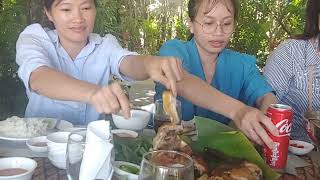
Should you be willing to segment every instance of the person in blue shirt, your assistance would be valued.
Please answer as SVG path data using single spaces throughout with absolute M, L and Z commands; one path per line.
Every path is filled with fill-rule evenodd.
M 193 35 L 192 39 L 186 42 L 175 39 L 167 41 L 161 48 L 159 52 L 161 56 L 170 56 L 178 58 L 182 63 L 183 68 L 189 73 L 195 76 L 213 88 L 221 92 L 219 96 L 222 99 L 209 98 L 209 95 L 205 96 L 206 92 L 202 87 L 196 85 L 189 87 L 189 91 L 193 91 L 193 97 L 189 96 L 189 98 L 179 97 L 182 105 L 182 120 L 190 120 L 197 116 L 207 117 L 225 124 L 229 123 L 231 118 L 237 127 L 243 131 L 249 138 L 260 144 L 265 143 L 270 141 L 262 124 L 269 129 L 275 129 L 270 120 L 263 115 L 271 103 L 276 103 L 277 101 L 272 89 L 258 70 L 256 66 L 256 60 L 254 57 L 231 50 L 226 48 L 229 42 L 235 27 L 235 22 L 237 14 L 238 8 L 236 0 L 218 0 L 214 1 L 206 0 L 199 1 L 195 0 L 190 0 L 188 5 L 189 25 L 189 29 Z M 255 107 L 262 111 L 255 117 L 247 118 L 240 121 L 229 115 L 227 111 L 231 111 L 236 107 L 228 101 L 231 98 L 249 106 Z M 212 103 L 225 108 L 218 111 L 213 108 L 206 108 L 209 106 L 198 106 L 200 100 L 204 104 L 208 104 Z M 166 88 L 157 83 L 155 99 L 161 98 L 162 93 Z M 221 104 L 214 102 L 218 100 Z
M 118 83 L 108 84 L 111 74 L 115 75 L 119 78 L 126 81 L 143 80 L 150 77 L 154 80 L 163 84 L 168 88 L 175 92 L 176 90 L 176 81 L 181 79 L 181 73 L 179 61 L 169 57 L 142 56 L 122 48 L 114 36 L 109 34 L 103 37 L 96 34 L 92 33 L 96 15 L 96 2 L 93 0 L 45 0 L 45 11 L 48 18 L 55 28 L 51 29 L 45 28 L 38 24 L 33 24 L 28 26 L 20 35 L 16 44 L 16 61 L 19 66 L 18 73 L 24 84 L 29 101 L 25 113 L 25 117 L 48 117 L 66 120 L 78 125 L 84 125 L 104 117 L 99 115 L 117 112 L 121 109 L 126 117 L 130 116 L 129 106 L 129 102 Z

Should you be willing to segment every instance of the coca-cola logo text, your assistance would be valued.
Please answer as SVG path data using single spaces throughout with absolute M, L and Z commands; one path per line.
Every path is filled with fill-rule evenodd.
M 282 135 L 289 135 L 291 131 L 292 124 L 291 122 L 290 124 L 288 119 L 283 119 L 283 120 L 277 123 L 276 126 L 279 131 L 279 134 Z
M 279 152 L 279 148 L 280 144 L 279 142 L 275 142 L 274 147 L 272 149 L 272 153 L 270 163 L 271 166 L 276 167 L 278 161 L 280 156 Z

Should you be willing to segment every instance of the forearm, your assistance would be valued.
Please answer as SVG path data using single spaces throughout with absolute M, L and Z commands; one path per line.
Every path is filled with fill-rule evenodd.
M 178 94 L 192 102 L 198 106 L 205 108 L 212 111 L 223 115 L 233 120 L 238 120 L 240 115 L 239 113 L 242 109 L 247 107 L 246 105 L 239 101 L 229 96 L 224 94 L 216 89 L 212 87 L 200 79 L 184 71 L 184 79 L 177 84 L 178 88 Z
M 60 72 L 50 68 L 43 66 L 32 72 L 29 82 L 30 88 L 38 93 L 53 99 L 83 102 L 87 103 L 89 101 L 90 97 L 99 87 L 96 85 L 75 79 Z
M 124 57 L 124 58 L 120 65 L 120 72 L 126 76 L 136 80 L 145 80 L 149 78 L 149 76 L 146 70 L 145 65 L 146 61 L 150 61 L 150 60 L 155 57 L 151 56 L 147 56 L 135 55 L 131 55 L 133 56 L 128 56 Z
M 260 109 L 264 114 L 267 112 L 267 108 L 271 105 L 269 104 L 274 104 L 278 103 L 278 101 L 276 97 L 273 93 L 268 93 L 266 94 L 262 97 L 257 100 L 256 104 L 258 109 Z

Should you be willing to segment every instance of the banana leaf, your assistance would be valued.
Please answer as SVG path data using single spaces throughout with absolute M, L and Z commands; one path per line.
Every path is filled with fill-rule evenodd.
M 278 179 L 279 174 L 272 170 L 264 161 L 260 155 L 252 144 L 242 132 L 236 131 L 232 128 L 213 120 L 205 118 L 200 117 L 196 117 L 195 121 L 198 133 L 198 139 L 191 144 L 193 151 L 199 153 L 204 151 L 208 148 L 218 152 L 227 157 L 233 157 L 231 158 L 246 160 L 255 164 L 259 166 L 263 170 L 264 179 L 271 180 Z

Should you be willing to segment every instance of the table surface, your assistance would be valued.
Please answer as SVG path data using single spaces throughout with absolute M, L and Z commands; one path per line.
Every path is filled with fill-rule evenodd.
M 37 161 L 38 165 L 34 174 L 32 180 L 67 180 L 67 177 L 66 170 L 56 168 L 56 167 L 51 164 L 48 158 L 47 158 L 41 157 L 43 158 L 32 158 Z M 314 167 L 316 166 L 309 166 L 301 168 L 296 168 L 298 175 L 297 177 L 290 175 L 286 175 L 281 178 L 283 180 L 319 180 L 320 178 L 319 174 L 320 170 L 320 166 Z M 307 156 L 305 156 L 301 157 L 307 161 L 307 162 L 312 163 L 311 159 Z
M 35 160 L 38 164 L 32 179 L 35 180 L 67 180 L 66 170 L 59 169 L 52 165 L 48 158 L 46 153 L 36 153 L 29 150 L 25 144 L 25 142 L 14 142 L 10 141 L 0 140 L 0 157 L 7 157 L 18 156 L 29 157 Z M 320 180 L 320 152 L 312 152 L 307 156 L 299 156 L 311 165 L 309 166 L 296 168 L 298 176 L 296 177 L 288 175 L 281 179 L 289 180 L 293 179 L 302 180 Z
M 41 157 L 39 158 L 33 158 L 37 163 L 38 165 L 34 173 L 32 180 L 67 180 L 67 177 L 66 170 L 57 168 L 51 164 L 48 158 Z

